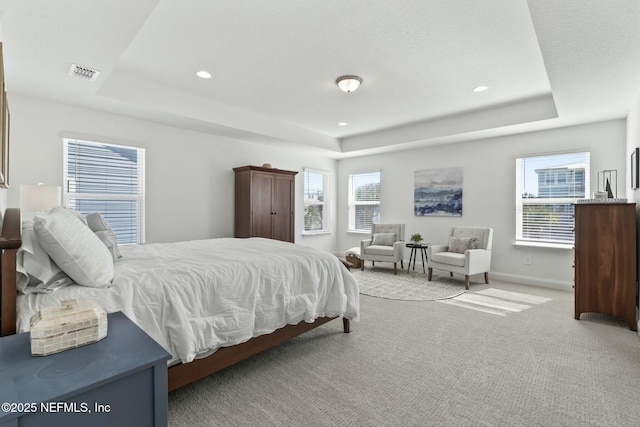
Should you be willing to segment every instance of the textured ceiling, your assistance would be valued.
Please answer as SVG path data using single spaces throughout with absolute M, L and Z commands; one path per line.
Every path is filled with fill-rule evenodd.
M 640 2 L 633 0 L 604 1 L 598 0 L 429 0 L 323 0 L 233 1 L 169 0 L 56 0 L 10 0 L 0 3 L 0 26 L 5 53 L 6 83 L 9 93 L 40 97 L 202 131 L 232 139 L 318 148 L 335 157 L 477 138 L 624 117 L 636 95 L 640 79 Z M 346 73 L 363 77 L 362 87 L 349 95 L 338 90 L 334 79 Z M 102 71 L 94 83 L 66 75 L 72 62 Z M 214 76 L 208 80 L 196 79 L 195 72 L 204 68 Z M 471 90 L 480 84 L 491 88 L 478 94 Z

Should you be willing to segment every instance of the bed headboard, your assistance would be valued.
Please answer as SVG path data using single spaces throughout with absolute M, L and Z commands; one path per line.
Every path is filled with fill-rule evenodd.
M 2 218 L 2 228 L 0 234 L 0 336 L 12 335 L 16 333 L 16 261 L 18 250 L 22 244 L 21 235 L 21 214 L 19 208 L 7 208 Z

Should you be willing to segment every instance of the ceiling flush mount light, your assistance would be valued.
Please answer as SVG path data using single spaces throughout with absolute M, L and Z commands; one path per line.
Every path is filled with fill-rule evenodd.
M 482 86 L 478 86 L 473 89 L 474 92 L 483 92 L 489 89 L 489 87 L 488 86 L 480 85 Z
M 212 77 L 212 76 L 209 72 L 202 70 L 200 72 L 199 70 L 196 74 L 199 78 L 206 79 L 208 79 Z
M 338 126 L 347 126 L 347 123 L 345 122 L 340 122 L 339 121 Z
M 362 78 L 354 75 L 347 75 L 339 77 L 336 81 L 336 83 L 341 90 L 347 93 L 353 92 L 359 87 L 362 82 Z

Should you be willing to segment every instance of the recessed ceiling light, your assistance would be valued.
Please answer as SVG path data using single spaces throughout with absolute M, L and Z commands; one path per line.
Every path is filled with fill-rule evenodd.
M 345 122 L 340 122 L 339 121 L 338 126 L 345 126 L 348 124 Z
M 199 78 L 206 79 L 208 79 L 212 77 L 212 76 L 209 72 L 202 70 L 200 72 L 199 70 L 196 74 Z
M 482 92 L 488 90 L 489 88 L 488 86 L 480 85 L 482 86 L 478 86 L 473 89 L 474 92 Z

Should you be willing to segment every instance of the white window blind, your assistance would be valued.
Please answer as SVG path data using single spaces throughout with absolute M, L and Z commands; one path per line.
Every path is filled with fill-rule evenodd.
M 524 242 L 572 244 L 574 240 L 574 203 L 579 199 L 589 197 L 590 169 L 590 154 L 586 152 L 570 153 L 516 158 L 516 242 Z
M 329 232 L 329 224 L 328 217 L 329 215 L 327 202 L 328 198 L 327 192 L 328 184 L 328 173 L 324 171 L 313 170 L 304 168 L 304 225 L 303 234 L 308 234 L 325 233 Z
M 349 231 L 364 232 L 370 232 L 373 223 L 379 223 L 380 217 L 380 172 L 375 172 L 371 173 L 355 174 L 349 176 Z
M 119 244 L 144 243 L 144 202 L 145 150 L 141 148 L 123 146 L 70 139 L 64 139 L 64 198 L 65 206 L 79 211 L 84 215 L 94 212 L 100 212 L 116 234 Z

